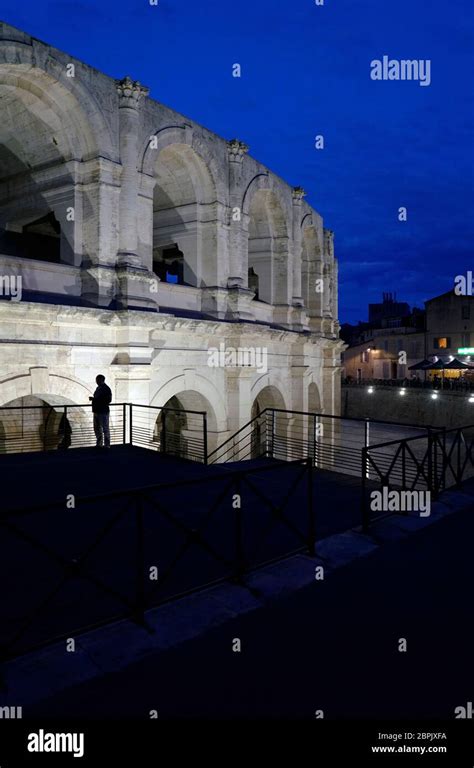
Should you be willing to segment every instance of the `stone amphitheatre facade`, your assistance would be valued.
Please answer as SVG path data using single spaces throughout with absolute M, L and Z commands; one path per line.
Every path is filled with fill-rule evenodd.
M 128 77 L 119 82 L 12 27 L 0 22 L 0 278 L 0 406 L 19 403 L 84 404 L 89 399 L 97 372 L 105 373 L 115 401 L 164 406 L 171 401 L 188 409 L 207 410 L 212 443 L 221 442 L 250 419 L 257 406 L 338 414 L 340 398 L 340 344 L 337 303 L 337 271 L 332 232 L 324 228 L 321 216 L 305 202 L 303 189 L 291 187 L 249 155 L 244 142 L 222 138 L 149 97 L 147 89 Z M 265 370 L 252 364 L 209 366 L 209 349 L 264 349 L 267 354 Z M 8 294 L 8 284 L 21 275 L 21 301 Z

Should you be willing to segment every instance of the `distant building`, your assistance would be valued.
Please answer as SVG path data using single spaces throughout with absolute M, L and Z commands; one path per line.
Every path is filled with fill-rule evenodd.
M 410 316 L 411 312 L 410 307 L 407 302 L 396 302 L 396 293 L 383 293 L 383 299 L 382 303 L 369 304 L 369 324 L 375 324 L 383 327 L 384 321 L 397 320 Z
M 455 357 L 468 364 L 472 362 L 474 367 L 474 324 L 474 296 L 457 296 L 452 290 L 425 302 L 425 310 L 415 308 L 406 315 L 404 308 L 407 304 L 394 301 L 391 294 L 384 294 L 384 303 L 369 305 L 369 322 L 356 326 L 342 325 L 341 336 L 350 346 L 343 354 L 343 377 L 358 381 L 374 379 L 399 380 L 416 376 L 425 377 L 423 372 L 410 372 L 409 367 L 427 358 L 434 362 L 440 359 L 448 363 Z M 451 378 L 470 374 L 463 371 L 445 371 L 445 377 Z M 426 373 L 428 377 L 440 375 L 439 371 Z
M 358 381 L 370 379 L 403 379 L 411 374 L 407 368 L 424 358 L 425 333 L 408 327 L 390 330 L 386 329 L 374 329 L 370 338 L 363 342 L 348 348 L 343 354 L 343 376 Z
M 474 362 L 474 350 L 472 354 L 459 352 L 460 350 L 472 348 L 474 344 L 474 296 L 458 296 L 452 290 L 425 302 L 426 310 L 426 352 L 427 356 L 435 355 L 444 359 L 454 356 L 467 363 Z

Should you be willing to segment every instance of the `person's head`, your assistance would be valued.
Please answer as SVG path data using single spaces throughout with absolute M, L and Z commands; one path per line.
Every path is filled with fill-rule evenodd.
M 96 376 L 96 381 L 97 385 L 100 385 L 104 383 L 105 381 L 105 376 L 101 374 L 100 374 Z

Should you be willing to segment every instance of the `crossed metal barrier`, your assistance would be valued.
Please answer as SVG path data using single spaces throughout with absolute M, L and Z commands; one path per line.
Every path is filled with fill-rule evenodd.
M 385 487 L 391 489 L 429 492 L 433 500 L 437 499 L 442 492 L 451 488 L 459 488 L 463 482 L 474 477 L 474 426 L 468 426 L 450 429 L 442 428 L 429 428 L 426 435 L 381 443 L 365 447 L 361 450 L 361 463 L 360 474 L 362 483 L 361 500 L 362 528 L 367 531 L 373 520 L 369 510 L 368 495 L 369 488 Z
M 316 527 L 313 499 L 313 466 L 310 460 L 300 460 L 277 466 L 269 465 L 238 470 L 203 470 L 205 476 L 129 490 L 76 498 L 75 510 L 81 535 L 90 528 L 90 535 L 81 552 L 66 553 L 61 537 L 57 547 L 34 532 L 39 518 L 43 531 L 63 513 L 64 502 L 31 506 L 20 510 L 1 510 L 0 516 L 2 563 L 15 582 L 15 562 L 22 571 L 24 594 L 3 592 L 4 606 L 0 645 L 0 660 L 4 661 L 52 642 L 117 620 L 127 618 L 149 629 L 145 614 L 148 609 L 229 579 L 245 586 L 245 576 L 256 568 L 298 552 L 315 555 Z M 78 582 L 91 586 L 104 601 L 93 608 L 87 599 L 81 599 L 70 617 L 67 589 L 74 591 Z M 27 608 L 31 585 L 38 577 L 38 562 L 45 558 L 49 565 L 42 570 L 48 575 L 50 566 L 60 571 L 48 586 L 42 583 L 36 604 Z M 55 602 L 60 594 L 67 596 L 63 614 L 58 612 Z M 149 569 L 158 562 L 159 576 L 155 583 L 148 578 Z M 204 513 L 197 518 L 191 512 L 197 498 Z M 12 631 L 6 632 L 8 611 L 14 614 Z M 18 557 L 18 542 L 27 547 L 27 557 Z M 97 560 L 101 546 L 108 542 L 109 552 Z M 125 551 L 131 556 L 130 566 L 124 574 Z M 288 506 L 299 498 L 298 515 Z M 25 616 L 16 616 L 23 599 Z M 75 547 L 73 525 L 68 544 Z M 276 473 L 269 484 L 264 477 L 270 472 Z M 189 503 L 185 515 L 180 501 Z M 200 562 L 205 554 L 210 564 Z M 242 503 L 232 504 L 237 495 Z M 98 526 L 99 516 L 105 517 Z M 29 567 L 32 575 L 25 574 Z

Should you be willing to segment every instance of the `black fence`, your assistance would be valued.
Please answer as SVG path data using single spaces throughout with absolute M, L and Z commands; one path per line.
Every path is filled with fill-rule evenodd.
M 314 467 L 324 470 L 360 476 L 362 449 L 389 439 L 399 439 L 427 434 L 429 428 L 369 419 L 360 419 L 278 409 L 266 409 L 243 427 L 208 456 L 208 463 L 236 462 L 248 459 L 264 457 L 285 461 L 300 459 L 311 459 Z
M 170 455 L 205 463 L 207 456 L 207 416 L 205 412 L 199 412 L 125 403 L 110 404 L 110 445 L 130 444 L 148 448 Z M 86 405 L 7 406 L 0 408 L 0 453 L 14 453 L 61 450 L 94 446 L 96 441 L 90 402 Z
M 313 502 L 313 468 L 310 460 L 242 469 L 202 468 L 200 476 L 187 480 L 75 499 L 74 509 L 66 508 L 66 501 L 18 510 L 1 510 L 0 515 L 0 572 L 3 584 L 13 584 L 15 589 L 3 589 L 1 594 L 0 657 L 4 661 L 46 644 L 122 618 L 127 618 L 146 626 L 145 611 L 155 606 L 225 580 L 243 581 L 245 574 L 265 563 L 273 562 L 296 552 L 315 553 L 316 523 Z
M 429 428 L 424 435 L 370 445 L 362 449 L 360 473 L 362 480 L 362 509 L 363 527 L 367 528 L 376 516 L 372 513 L 369 488 L 405 491 L 415 494 L 428 493 L 430 500 L 436 500 L 443 491 L 460 487 L 462 483 L 474 477 L 474 426 L 468 426 L 450 429 L 442 428 Z

